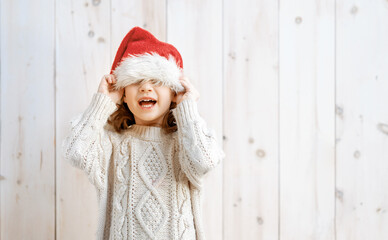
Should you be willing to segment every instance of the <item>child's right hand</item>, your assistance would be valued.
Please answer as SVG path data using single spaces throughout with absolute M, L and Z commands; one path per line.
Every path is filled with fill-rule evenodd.
M 120 102 L 124 92 L 124 89 L 116 90 L 114 90 L 113 85 L 114 84 L 116 83 L 116 79 L 114 75 L 112 74 L 108 74 L 103 76 L 100 83 L 98 88 L 98 92 L 103 93 L 109 96 L 116 104 Z

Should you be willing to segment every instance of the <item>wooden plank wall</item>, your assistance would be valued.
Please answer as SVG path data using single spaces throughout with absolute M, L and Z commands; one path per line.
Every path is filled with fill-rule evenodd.
M 334 225 L 335 213 L 335 114 L 334 110 L 335 100 L 335 34 L 335 1 L 325 0 L 327 1 L 300 1 L 298 5 L 288 1 L 280 1 L 279 20 L 279 115 L 280 188 L 279 223 L 279 239 L 335 239 Z
M 206 176 L 203 203 L 203 221 L 207 239 L 224 239 L 341 240 L 388 239 L 388 152 L 388 108 L 383 105 L 388 99 L 388 27 L 388 1 L 315 0 L 311 1 L 227 0 L 131 0 L 50 1 L 46 0 L 20 1 L 2 0 L 0 7 L 0 239 L 93 239 L 97 226 L 97 205 L 96 192 L 83 173 L 64 162 L 59 144 L 69 130 L 68 121 L 75 115 L 85 110 L 97 88 L 101 77 L 109 72 L 114 56 L 123 37 L 134 26 L 144 27 L 160 39 L 174 44 L 182 54 L 185 71 L 202 95 L 198 103 L 201 114 L 216 132 L 220 144 L 225 150 L 226 158 L 221 166 Z
M 336 126 L 336 194 L 336 215 L 335 222 L 337 239 L 388 239 L 388 146 L 388 109 L 385 105 L 388 101 L 388 29 L 385 24 L 388 20 L 388 1 L 354 1 L 346 0 L 337 3 L 336 17 L 337 21 L 335 34 L 337 43 L 336 52 Z
M 278 223 L 279 185 L 278 172 L 279 168 L 278 145 L 278 28 L 278 4 L 274 1 L 258 1 L 252 0 L 239 2 L 231 0 L 226 0 L 224 4 L 224 32 L 223 36 L 224 48 L 223 54 L 224 64 L 224 117 L 225 147 L 227 158 L 224 164 L 224 191 L 223 195 L 224 209 L 224 240 L 245 239 L 277 239 L 278 233 Z
M 55 201 L 56 193 L 56 150 L 55 146 L 56 136 L 55 58 L 55 22 L 54 2 L 41 0 L 34 1 L 0 1 L 0 24 L 0 44 L 0 115 L 1 119 L 0 134 L 0 239 L 53 239 L 55 235 L 56 213 L 57 206 Z

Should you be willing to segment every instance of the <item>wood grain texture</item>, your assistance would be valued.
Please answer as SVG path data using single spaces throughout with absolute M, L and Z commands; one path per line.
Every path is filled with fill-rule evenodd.
M 337 181 L 336 214 L 336 239 L 388 239 L 388 186 L 388 160 L 388 140 L 388 109 L 385 105 L 388 99 L 387 91 L 388 87 L 388 28 L 384 26 L 388 19 L 388 1 L 346 1 L 337 2 L 336 9 L 336 40 L 337 44 L 336 57 L 336 138 L 337 142 L 336 155 L 336 177 Z
M 230 0 L 225 0 L 224 5 L 224 49 L 223 53 L 224 63 L 224 109 L 225 149 L 227 158 L 224 164 L 224 187 L 223 191 L 224 211 L 224 239 L 228 240 L 243 239 L 278 239 L 278 214 L 279 192 L 278 171 L 279 167 L 278 128 L 279 121 L 278 114 L 278 65 L 278 6 L 276 1 L 259 1 L 247 0 L 238 2 Z
M 0 173 L 1 177 L 0 202 L 0 239 L 55 239 L 55 116 L 54 69 L 54 2 L 38 0 L 33 2 L 7 1 L 1 1 L 1 21 L 1 49 L 1 82 L 0 86 L 1 117 L 0 140 L 1 144 Z
M 335 132 L 334 113 L 335 100 L 334 55 L 335 46 L 334 37 L 334 1 L 300 1 L 294 2 L 280 1 L 279 22 L 279 59 L 280 65 L 279 94 L 279 115 L 280 123 L 279 127 L 280 177 L 280 234 L 279 239 L 334 239 L 334 219 L 335 159 L 334 155 L 335 145 L 334 137 Z

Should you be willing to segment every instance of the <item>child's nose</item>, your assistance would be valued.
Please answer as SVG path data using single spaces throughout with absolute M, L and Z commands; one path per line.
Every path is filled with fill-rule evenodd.
M 149 81 L 148 81 L 144 83 L 140 86 L 140 91 L 151 91 L 153 86 L 152 87 L 152 83 Z

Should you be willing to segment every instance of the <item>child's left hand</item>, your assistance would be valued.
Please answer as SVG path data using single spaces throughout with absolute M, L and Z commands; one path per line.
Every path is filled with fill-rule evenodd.
M 176 94 L 175 99 L 176 103 L 178 104 L 182 101 L 187 98 L 193 98 L 197 102 L 200 96 L 199 92 L 195 88 L 189 80 L 184 74 L 182 71 L 180 78 L 179 77 L 180 82 L 183 86 L 185 89 L 185 91 L 184 92 L 180 92 Z

